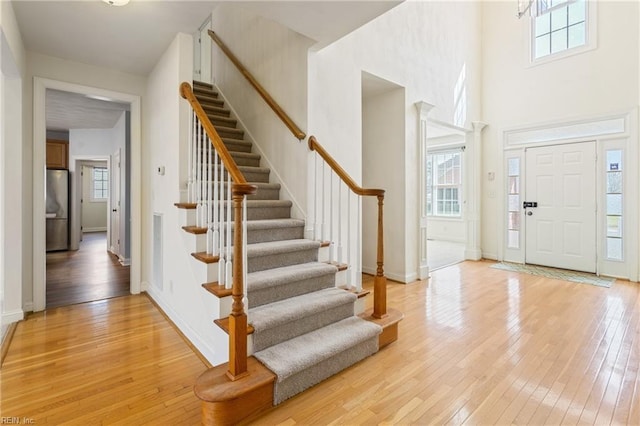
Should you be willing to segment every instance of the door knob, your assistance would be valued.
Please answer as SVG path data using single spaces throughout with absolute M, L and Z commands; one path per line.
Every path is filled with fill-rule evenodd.
M 112 209 L 112 212 L 117 212 L 117 209 Z
M 532 211 L 528 211 L 527 214 L 529 216 L 530 216 L 534 213 Z

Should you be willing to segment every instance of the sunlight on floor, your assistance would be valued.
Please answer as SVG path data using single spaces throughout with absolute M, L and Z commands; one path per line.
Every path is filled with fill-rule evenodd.
M 437 240 L 428 240 L 427 245 L 427 257 L 429 268 L 431 271 L 464 261 L 464 256 L 465 244 L 463 243 Z

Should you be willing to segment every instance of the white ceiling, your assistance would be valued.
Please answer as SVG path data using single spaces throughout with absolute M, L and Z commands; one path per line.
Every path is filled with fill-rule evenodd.
M 123 111 L 129 110 L 129 105 L 115 102 L 90 98 L 82 94 L 47 89 L 46 94 L 45 106 L 46 116 L 46 129 L 51 130 L 90 129 L 108 129 L 113 128 L 122 115 Z
M 49 1 L 13 0 L 13 6 L 26 50 L 55 57 L 143 76 L 147 76 L 178 32 L 194 33 L 221 1 L 159 0 L 131 0 L 129 4 L 122 7 L 110 6 L 99 0 Z M 233 1 L 257 14 L 280 23 L 316 41 L 315 49 L 321 48 L 342 37 L 402 2 L 402 0 L 316 1 Z M 92 123 L 101 128 L 109 123 L 115 113 L 113 107 L 107 104 L 91 103 L 91 107 L 83 104 L 88 101 L 70 93 L 66 101 L 64 91 L 47 96 L 47 125 L 59 129 L 79 128 L 87 128 Z M 99 118 L 101 107 L 105 112 L 105 118 Z M 122 112 L 122 104 L 114 108 Z

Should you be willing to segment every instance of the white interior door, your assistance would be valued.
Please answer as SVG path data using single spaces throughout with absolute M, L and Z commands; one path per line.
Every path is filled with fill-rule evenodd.
M 111 189 L 109 193 L 111 202 L 110 223 L 110 239 L 109 248 L 111 252 L 119 256 L 121 254 L 120 245 L 120 207 L 121 203 L 120 194 L 120 149 L 117 149 L 113 155 L 110 172 L 111 184 Z
M 209 17 L 194 35 L 194 80 L 208 83 L 212 83 L 211 72 L 211 64 L 212 46 L 211 39 L 208 32 L 211 26 L 211 20 Z
M 524 207 L 526 241 L 526 263 L 589 272 L 596 272 L 596 142 L 585 142 L 544 147 L 530 148 L 526 150 L 526 165 L 525 202 L 537 203 L 537 207 Z

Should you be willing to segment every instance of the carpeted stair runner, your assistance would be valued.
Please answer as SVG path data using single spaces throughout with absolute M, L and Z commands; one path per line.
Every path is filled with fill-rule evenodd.
M 269 183 L 269 168 L 260 167 L 260 155 L 252 153 L 252 143 L 244 140 L 244 132 L 237 128 L 237 123 L 211 86 L 194 82 L 194 92 L 248 182 L 258 186 L 258 194 L 247 199 L 247 240 L 248 272 L 247 276 L 248 316 L 254 331 L 252 335 L 254 356 L 278 376 L 274 391 L 274 404 L 278 404 L 376 352 L 381 327 L 353 315 L 357 295 L 335 287 L 338 267 L 318 261 L 320 242 L 304 239 L 304 221 L 291 218 L 291 202 L 279 199 L 280 184 Z

